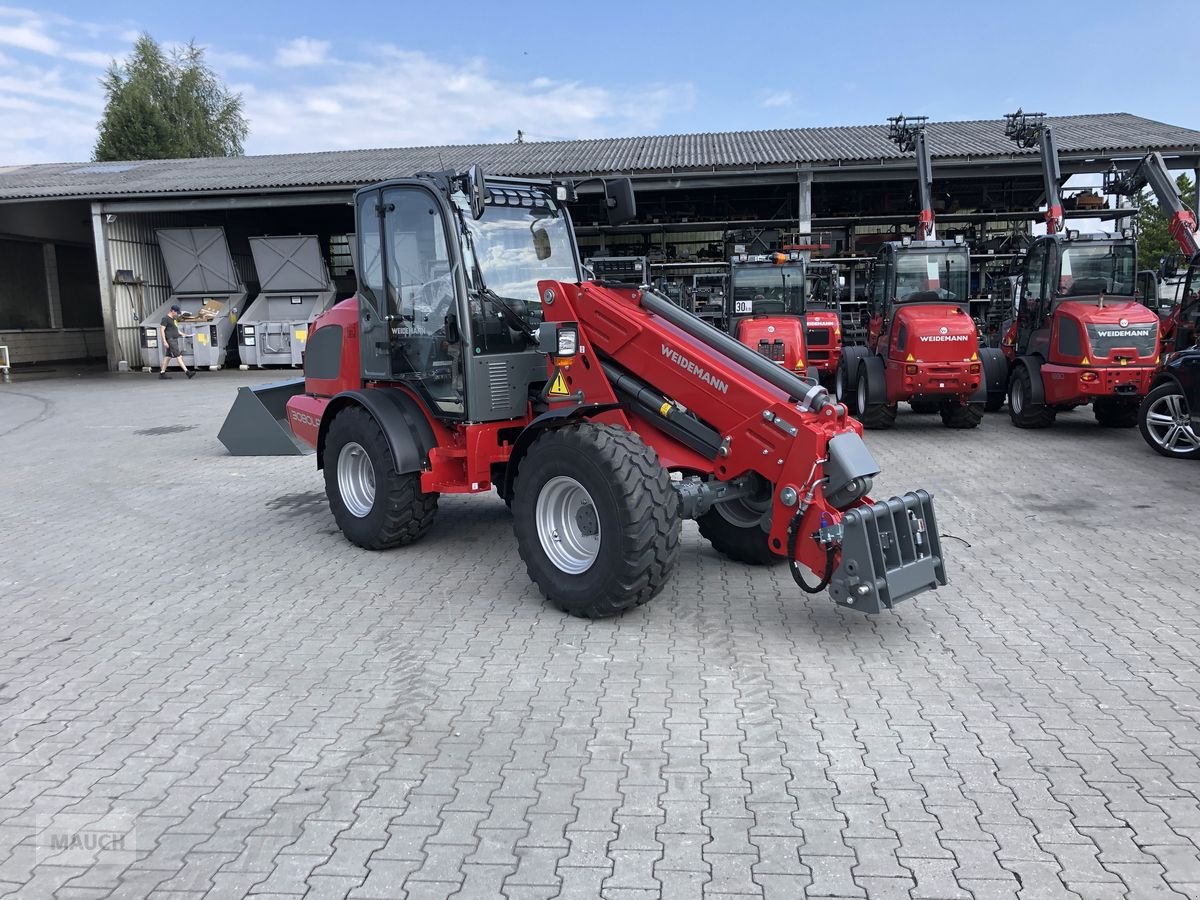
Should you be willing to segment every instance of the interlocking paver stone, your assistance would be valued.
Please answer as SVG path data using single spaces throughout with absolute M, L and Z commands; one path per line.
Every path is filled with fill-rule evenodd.
M 749 568 L 720 559 L 686 522 L 676 576 L 653 603 L 611 622 L 574 621 L 546 605 L 526 577 L 503 503 L 494 497 L 442 497 L 435 527 L 419 545 L 382 554 L 355 550 L 336 532 L 312 458 L 228 458 L 214 438 L 237 384 L 276 380 L 279 373 L 226 373 L 164 383 L 135 375 L 0 384 L 0 596 L 0 897 L 467 897 L 546 898 L 853 897 L 886 898 L 1191 897 L 1200 893 L 1200 621 L 1194 574 L 1194 497 L 1185 466 L 1153 456 L 1133 433 L 1100 429 L 1081 408 L 1044 433 L 1014 430 L 1003 413 L 962 434 L 904 410 L 894 430 L 865 438 L 883 468 L 875 495 L 926 486 L 936 494 L 952 584 L 873 620 L 799 594 L 784 568 Z M 129 853 L 61 856 L 71 829 L 119 813 L 132 825 Z M 1130 510 L 1153 511 L 1132 528 Z

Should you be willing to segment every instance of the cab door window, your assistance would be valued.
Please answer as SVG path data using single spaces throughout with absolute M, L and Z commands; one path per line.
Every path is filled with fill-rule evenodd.
M 441 413 L 452 415 L 463 414 L 463 388 L 459 309 L 458 271 L 448 241 L 442 206 L 428 190 L 415 186 L 387 187 L 382 193 L 384 265 L 393 372 L 400 377 L 418 382 Z

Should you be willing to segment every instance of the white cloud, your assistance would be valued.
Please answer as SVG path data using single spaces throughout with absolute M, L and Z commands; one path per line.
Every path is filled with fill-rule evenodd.
M 234 91 L 242 94 L 250 129 L 248 152 L 263 153 L 512 140 L 520 128 L 529 140 L 553 140 L 654 132 L 666 116 L 694 106 L 694 91 L 690 84 L 649 84 L 615 87 L 541 74 L 533 78 L 507 79 L 497 74 L 485 59 L 439 59 L 428 54 L 385 45 L 337 47 L 325 41 L 300 36 L 253 56 L 252 44 L 221 44 L 207 49 L 207 60 Z M 99 76 L 113 59 L 123 59 L 129 52 L 137 25 L 125 19 L 102 25 L 69 19 L 59 14 L 0 6 L 0 162 L 4 165 L 85 160 L 91 155 L 104 102 Z M 173 45 L 167 35 L 159 41 L 168 52 Z
M 761 100 L 760 105 L 765 108 L 776 108 L 785 107 L 791 105 L 793 101 L 793 95 L 788 91 L 776 91 L 768 94 Z
M 275 64 L 284 67 L 303 67 L 320 65 L 328 61 L 329 42 L 305 37 L 298 37 L 279 47 L 275 55 Z
M 653 85 L 623 90 L 541 77 L 525 82 L 509 82 L 492 75 L 483 59 L 447 63 L 420 52 L 382 45 L 360 55 L 372 63 L 343 62 L 318 74 L 317 81 L 246 89 L 245 106 L 250 123 L 249 151 L 258 153 L 482 142 L 511 140 L 518 130 L 547 139 L 605 136 L 654 129 L 666 113 L 690 108 L 695 100 L 691 84 Z
M 15 26 L 0 26 L 0 44 L 44 54 L 53 55 L 59 51 L 59 43 L 41 31 L 37 20 L 29 20 L 23 24 Z

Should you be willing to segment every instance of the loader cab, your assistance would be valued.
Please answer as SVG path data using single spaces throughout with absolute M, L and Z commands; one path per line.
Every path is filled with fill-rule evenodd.
M 869 307 L 872 317 L 889 318 L 895 304 L 942 303 L 965 304 L 969 293 L 969 252 L 964 244 L 950 240 L 916 241 L 906 240 L 883 243 L 873 263 L 869 291 Z
M 742 254 L 732 257 L 730 269 L 730 288 L 726 297 L 726 313 L 732 331 L 742 318 L 760 316 L 801 316 L 805 311 L 805 263 L 798 252 L 785 253 L 779 252 L 767 254 Z
M 1200 337 L 1200 254 L 1192 259 L 1186 274 L 1178 306 L 1168 315 L 1176 318 L 1171 342 L 1169 346 L 1164 346 L 1164 352 L 1172 352 L 1184 350 L 1196 346 Z
M 1023 264 L 1018 302 L 1015 353 L 1019 355 L 1036 354 L 1047 360 L 1052 356 L 1083 357 L 1084 335 L 1093 319 L 1107 318 L 1097 312 L 1106 309 L 1129 308 L 1128 319 L 1142 321 L 1149 312 L 1136 298 L 1135 245 L 1132 239 L 1105 233 L 1085 234 L 1070 230 L 1063 233 L 1039 237 L 1029 249 Z
M 537 350 L 537 328 L 543 320 L 538 280 L 581 281 L 581 270 L 571 222 L 563 203 L 573 192 L 573 186 L 507 181 L 486 181 L 475 169 L 466 175 L 431 173 L 371 186 L 356 193 L 357 248 L 360 262 L 359 331 L 362 382 L 403 383 L 420 394 L 431 413 L 446 420 L 495 421 L 519 418 L 527 413 L 530 385 L 546 381 L 546 357 Z M 631 213 L 632 191 L 625 180 L 619 203 L 610 204 L 610 217 Z

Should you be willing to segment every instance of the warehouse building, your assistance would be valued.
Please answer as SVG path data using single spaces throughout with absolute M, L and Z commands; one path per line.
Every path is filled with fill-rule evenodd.
M 423 171 L 481 165 L 487 173 L 534 178 L 573 178 L 625 173 L 634 179 L 640 213 L 636 222 L 613 229 L 603 225 L 595 193 L 584 193 L 573 213 L 583 255 L 646 255 L 656 277 L 677 282 L 722 267 L 730 236 L 744 244 L 800 236 L 820 254 L 854 262 L 883 237 L 910 231 L 916 215 L 914 159 L 889 140 L 887 125 L 370 150 L 227 158 L 0 167 L 0 340 L 15 365 L 90 358 L 140 366 L 138 323 L 167 299 L 171 289 L 156 233 L 167 227 L 221 226 L 225 231 L 237 272 L 253 296 L 256 280 L 248 239 L 260 235 L 317 234 L 336 285 L 343 295 L 354 289 L 348 236 L 353 227 L 350 199 L 357 185 Z M 928 124 L 940 229 L 963 233 L 979 256 L 1002 260 L 1013 255 L 1010 236 L 1028 232 L 1041 215 L 1042 181 L 1037 151 L 1020 149 L 1005 137 L 1003 119 Z M 1063 176 L 1095 175 L 1156 149 L 1173 169 L 1200 170 L 1200 132 L 1123 113 L 1053 117 Z M 1086 190 L 1066 215 L 1124 221 L 1132 211 Z

